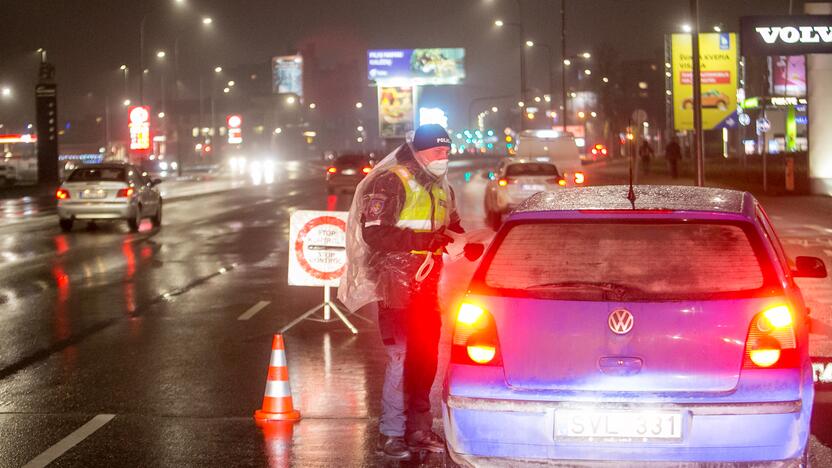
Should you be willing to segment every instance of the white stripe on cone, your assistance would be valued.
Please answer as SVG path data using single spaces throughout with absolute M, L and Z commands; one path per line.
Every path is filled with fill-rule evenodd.
M 287 362 L 284 350 L 274 350 L 271 355 L 270 360 L 270 367 L 287 367 Z
M 285 397 L 290 397 L 291 395 L 290 385 L 288 381 L 269 381 L 266 383 L 265 396 L 268 397 L 278 398 Z

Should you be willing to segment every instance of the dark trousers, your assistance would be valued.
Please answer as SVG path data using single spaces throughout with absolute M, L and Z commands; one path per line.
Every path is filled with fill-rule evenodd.
M 668 161 L 672 178 L 675 179 L 678 177 L 678 160 L 676 159 L 668 159 Z
M 423 291 L 413 297 L 413 301 L 407 311 L 407 346 L 404 370 L 405 390 L 407 409 L 406 433 L 410 434 L 417 431 L 429 431 L 432 427 L 432 421 L 430 397 L 431 388 L 436 376 L 438 360 L 438 348 L 441 331 L 441 318 L 437 296 L 435 289 L 430 292 Z
M 403 370 L 405 413 L 406 418 L 405 434 L 431 430 L 432 424 L 430 397 L 431 388 L 435 379 L 438 365 L 438 348 L 441 331 L 441 317 L 435 288 L 427 287 L 411 295 L 407 309 L 387 308 L 384 303 L 379 303 L 379 329 L 389 354 L 404 341 L 406 345 Z M 383 420 L 396 418 L 393 414 L 398 413 L 393 407 L 388 408 L 383 404 Z M 393 401 L 396 392 L 385 383 L 385 394 L 383 399 Z M 395 380 L 390 364 L 394 361 L 389 357 L 386 380 Z M 402 339 L 400 333 L 401 327 L 406 339 Z M 385 413 L 390 413 L 390 418 Z

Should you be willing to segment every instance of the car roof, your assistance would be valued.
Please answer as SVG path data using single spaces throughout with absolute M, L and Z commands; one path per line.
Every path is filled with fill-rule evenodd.
M 636 199 L 633 205 L 627 197 L 629 186 L 623 185 L 612 186 L 597 186 L 574 188 L 564 188 L 554 192 L 542 192 L 534 195 L 518 206 L 514 213 L 519 214 L 531 214 L 555 211 L 614 210 L 619 211 L 634 210 L 663 210 L 705 212 L 743 215 L 747 217 L 753 217 L 755 203 L 751 193 L 733 190 L 714 188 L 682 186 L 644 185 L 633 186 Z

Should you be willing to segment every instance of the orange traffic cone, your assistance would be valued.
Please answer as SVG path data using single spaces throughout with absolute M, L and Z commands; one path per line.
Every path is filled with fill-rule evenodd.
M 284 341 L 282 334 L 276 334 L 274 337 L 262 409 L 255 412 L 254 417 L 257 421 L 268 421 L 272 420 L 285 421 L 296 421 L 300 419 L 300 412 L 293 408 Z

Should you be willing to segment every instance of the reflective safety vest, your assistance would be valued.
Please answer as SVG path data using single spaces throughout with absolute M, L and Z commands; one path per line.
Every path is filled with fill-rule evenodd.
M 449 215 L 448 206 L 449 202 L 448 195 L 444 189 L 437 185 L 432 185 L 429 190 L 418 182 L 413 174 L 405 166 L 397 165 L 389 169 L 398 176 L 404 187 L 406 194 L 406 198 L 400 213 L 396 226 L 402 228 L 409 228 L 416 232 L 429 232 L 437 230 L 441 227 L 447 225 Z M 414 251 L 410 252 L 415 254 L 428 255 L 427 251 Z M 433 255 L 442 255 L 441 248 Z

